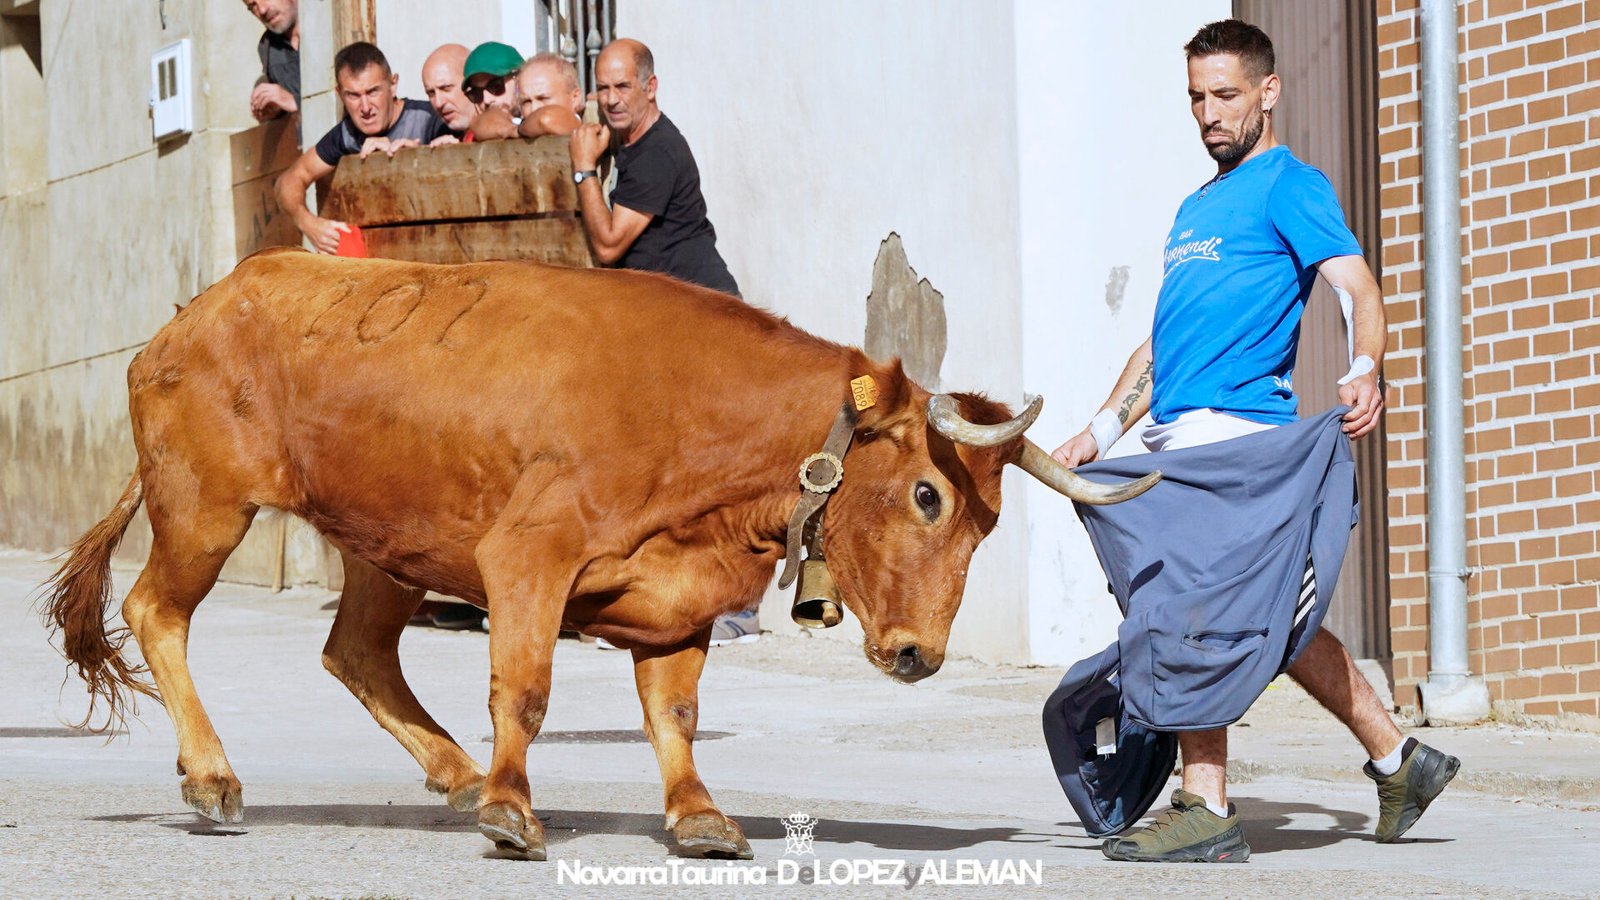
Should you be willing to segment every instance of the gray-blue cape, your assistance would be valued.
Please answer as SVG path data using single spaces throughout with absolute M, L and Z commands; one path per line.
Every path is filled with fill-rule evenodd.
M 1140 817 L 1170 771 L 1170 735 L 1154 744 L 1155 733 L 1218 728 L 1238 720 L 1275 676 L 1289 667 L 1315 633 L 1325 614 L 1358 512 L 1352 455 L 1340 422 L 1348 407 L 1339 407 L 1301 422 L 1201 447 L 1109 459 L 1080 467 L 1076 472 L 1096 482 L 1121 482 L 1161 469 L 1163 480 L 1139 498 L 1112 506 L 1076 505 L 1124 616 L 1116 644 L 1070 671 L 1045 706 L 1044 729 L 1059 779 L 1091 832 L 1110 833 Z M 1116 707 L 1119 754 L 1095 754 L 1094 725 Z M 1308 560 L 1316 589 L 1307 591 Z

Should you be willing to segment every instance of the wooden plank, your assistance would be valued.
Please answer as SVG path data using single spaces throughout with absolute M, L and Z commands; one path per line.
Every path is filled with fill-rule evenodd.
M 362 226 L 451 221 L 570 212 L 578 210 L 566 137 L 547 136 L 529 141 L 521 139 L 402 150 L 392 158 L 377 153 L 364 160 L 352 155 L 341 160 L 334 174 L 323 215 Z
M 298 116 L 285 116 L 232 135 L 230 141 L 232 176 L 231 184 L 239 185 L 267 175 L 274 175 L 288 168 L 300 155 L 296 126 Z
M 377 43 L 376 14 L 376 0 L 335 0 L 333 9 L 334 45 L 336 50 L 358 41 Z
M 500 259 L 529 260 L 585 268 L 593 265 L 581 220 L 571 217 L 403 225 L 363 228 L 369 256 L 424 262 L 453 264 Z
M 232 187 L 236 252 L 239 259 L 265 248 L 275 246 L 302 246 L 302 237 L 291 218 L 279 208 L 274 189 L 277 175 L 266 175 Z

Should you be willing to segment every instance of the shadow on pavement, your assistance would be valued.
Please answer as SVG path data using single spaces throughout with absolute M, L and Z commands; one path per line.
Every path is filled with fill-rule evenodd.
M 1332 809 L 1315 804 L 1279 802 L 1254 798 L 1236 796 L 1234 800 L 1244 826 L 1246 839 L 1254 854 L 1293 850 L 1317 849 L 1346 841 L 1377 842 L 1371 830 L 1375 822 L 1374 817 L 1366 813 Z M 1298 825 L 1305 826 L 1305 816 L 1319 816 L 1331 820 L 1328 827 L 1291 827 L 1293 817 L 1301 817 Z M 1425 839 L 1402 839 L 1401 843 L 1448 843 L 1449 839 L 1429 838 Z
M 1315 804 L 1279 802 L 1235 795 L 1233 799 L 1244 827 L 1245 837 L 1255 855 L 1282 851 L 1316 849 L 1348 841 L 1377 842 L 1370 829 L 1376 821 L 1369 814 L 1329 808 Z M 1088 843 L 1058 842 L 1053 845 L 1058 848 L 1099 851 L 1102 839 L 1083 837 Z M 1403 839 L 1397 843 L 1449 843 L 1450 839 L 1435 838 Z M 1329 821 L 1326 827 L 1307 827 L 1306 816 L 1320 816 Z M 1060 827 L 1082 828 L 1078 822 L 1055 823 Z M 1162 807 L 1158 805 L 1151 812 L 1158 812 Z
M 246 833 L 253 827 L 293 825 L 328 825 L 361 828 L 389 828 L 411 830 L 476 832 L 476 816 L 459 813 L 440 803 L 423 805 L 353 804 L 246 806 L 244 823 L 217 825 L 191 812 L 151 813 L 135 813 L 90 817 L 93 821 L 153 824 L 198 835 L 223 835 Z
M 190 812 L 120 814 L 92 817 L 91 821 L 152 824 L 201 836 L 230 836 L 246 833 L 253 827 L 292 826 L 339 826 L 355 828 L 386 828 L 425 831 L 477 833 L 475 815 L 455 812 L 443 805 L 312 804 L 294 805 L 246 806 L 244 823 L 217 826 Z M 841 847 L 861 843 L 883 850 L 918 851 L 951 851 L 986 844 L 1046 844 L 1062 836 L 1006 827 L 960 828 L 931 824 L 823 819 L 816 825 L 815 838 L 819 846 Z M 660 813 L 541 809 L 537 813 L 546 830 L 547 844 L 555 845 L 578 836 L 596 834 L 646 836 L 669 849 L 673 846 Z M 786 833 L 781 820 L 772 816 L 733 816 L 750 840 L 782 840 Z
M 1018 844 L 1046 844 L 1056 836 L 1029 832 L 1019 828 L 1003 827 L 958 828 L 927 824 L 821 819 L 815 827 L 814 835 L 817 846 L 837 847 L 852 844 L 867 844 L 882 850 L 928 851 L 949 851 L 993 843 Z M 780 819 L 768 817 L 735 817 L 751 840 L 784 839 L 787 831 Z

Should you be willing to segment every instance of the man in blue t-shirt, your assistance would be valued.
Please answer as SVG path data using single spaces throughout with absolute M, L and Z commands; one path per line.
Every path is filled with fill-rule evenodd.
M 1339 401 L 1351 407 L 1342 429 L 1355 440 L 1377 428 L 1384 406 L 1378 377 L 1387 339 L 1381 292 L 1322 172 L 1294 158 L 1272 133 L 1272 108 L 1281 98 L 1271 41 L 1259 29 L 1234 19 L 1208 24 L 1186 45 L 1191 109 L 1218 173 L 1182 202 L 1163 248 L 1163 275 L 1151 335 L 1133 354 L 1104 407 L 1085 430 L 1060 446 L 1052 455 L 1071 467 L 1102 457 L 1119 436 L 1148 411 L 1154 422 L 1142 437 L 1151 450 L 1174 450 L 1241 436 L 1296 420 L 1292 377 L 1302 311 L 1318 274 L 1332 285 L 1350 319 L 1352 368 L 1340 382 Z M 1393 841 L 1410 826 L 1455 773 L 1459 761 L 1413 740 L 1405 740 L 1339 640 L 1322 628 L 1288 672 L 1353 731 L 1371 758 L 1363 770 L 1377 782 L 1380 800 L 1379 841 Z M 1179 732 L 1184 784 L 1153 826 L 1106 840 L 1104 854 L 1113 859 L 1136 861 L 1244 861 L 1250 853 L 1225 791 L 1226 729 Z
M 336 253 L 341 235 L 351 229 L 346 223 L 320 217 L 308 211 L 305 191 L 316 181 L 332 174 L 341 157 L 357 154 L 364 158 L 371 153 L 382 151 L 391 156 L 400 149 L 428 144 L 450 131 L 428 102 L 402 99 L 396 92 L 398 79 L 380 49 L 368 42 L 356 42 L 341 49 L 334 57 L 336 85 L 347 115 L 279 177 L 275 192 L 281 209 L 291 216 L 297 228 L 323 253 Z

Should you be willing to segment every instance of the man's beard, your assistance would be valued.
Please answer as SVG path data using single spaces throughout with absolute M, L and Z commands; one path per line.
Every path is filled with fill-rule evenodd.
M 1236 164 L 1251 152 L 1259 141 L 1264 130 L 1265 113 L 1258 111 L 1253 121 L 1246 123 L 1241 139 L 1217 145 L 1206 144 L 1208 153 L 1219 163 L 1230 166 Z

